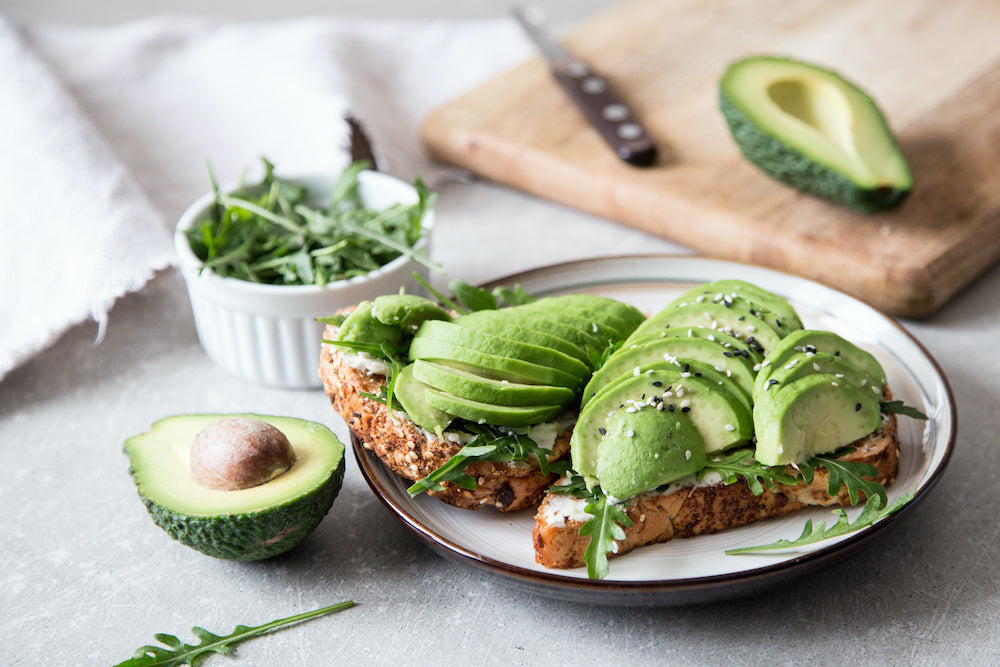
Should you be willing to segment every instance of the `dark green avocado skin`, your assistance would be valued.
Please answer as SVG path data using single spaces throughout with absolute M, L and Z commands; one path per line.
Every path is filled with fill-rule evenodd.
M 178 514 L 146 497 L 139 487 L 139 494 L 154 522 L 176 540 L 209 556 L 236 561 L 253 561 L 266 559 L 285 552 L 302 542 L 317 526 L 330 509 L 341 488 L 345 470 L 345 458 L 341 457 L 340 463 L 317 490 L 297 499 L 256 512 L 213 516 L 197 516 Z M 130 466 L 130 472 L 135 478 L 135 471 Z
M 720 92 L 720 109 L 736 142 L 745 158 L 773 178 L 813 196 L 829 199 L 851 209 L 864 213 L 873 213 L 898 207 L 906 198 L 911 190 L 885 186 L 873 189 L 860 187 L 842 174 L 816 162 L 801 152 L 789 147 L 776 138 L 764 132 L 747 118 L 741 110 L 731 102 L 724 92 Z

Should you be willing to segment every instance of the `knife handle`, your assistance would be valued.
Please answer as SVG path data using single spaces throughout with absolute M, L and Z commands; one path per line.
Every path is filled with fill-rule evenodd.
M 624 162 L 637 166 L 649 166 L 655 162 L 657 155 L 655 143 L 630 109 L 611 87 L 605 78 L 594 72 L 587 64 L 576 59 L 553 65 L 553 75 L 606 142 Z

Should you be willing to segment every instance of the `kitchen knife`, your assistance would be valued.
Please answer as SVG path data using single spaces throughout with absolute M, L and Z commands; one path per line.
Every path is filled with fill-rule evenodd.
M 596 72 L 585 62 L 575 57 L 553 39 L 545 29 L 538 12 L 517 8 L 512 11 L 515 17 L 550 65 L 553 76 L 607 143 L 623 161 L 636 166 L 649 166 L 655 162 L 657 155 L 656 145 L 646 130 L 639 122 L 634 113 L 614 91 L 606 79 Z

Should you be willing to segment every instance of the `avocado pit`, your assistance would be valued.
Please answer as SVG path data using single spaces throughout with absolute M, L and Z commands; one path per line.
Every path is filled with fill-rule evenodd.
M 275 427 L 259 419 L 240 417 L 230 417 L 213 422 L 197 433 L 193 440 L 190 456 L 190 467 L 192 476 L 200 485 L 217 490 L 232 491 L 250 488 L 269 482 L 289 470 L 294 462 L 292 448 L 285 434 Z

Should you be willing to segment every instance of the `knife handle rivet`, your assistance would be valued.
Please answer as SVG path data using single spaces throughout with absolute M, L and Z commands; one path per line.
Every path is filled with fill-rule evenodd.
M 590 70 L 586 64 L 580 61 L 571 61 L 566 65 L 565 70 L 569 75 L 575 78 L 581 78 L 590 74 Z
M 642 127 L 635 123 L 625 123 L 618 127 L 616 132 L 619 137 L 625 140 L 633 140 L 639 138 L 643 133 Z
M 607 86 L 604 80 L 599 77 L 592 76 L 585 79 L 581 82 L 581 88 L 585 93 L 594 95 L 602 93 L 606 90 Z
M 623 120 L 629 116 L 629 111 L 625 105 L 615 103 L 603 107 L 601 114 L 604 119 L 614 122 Z

